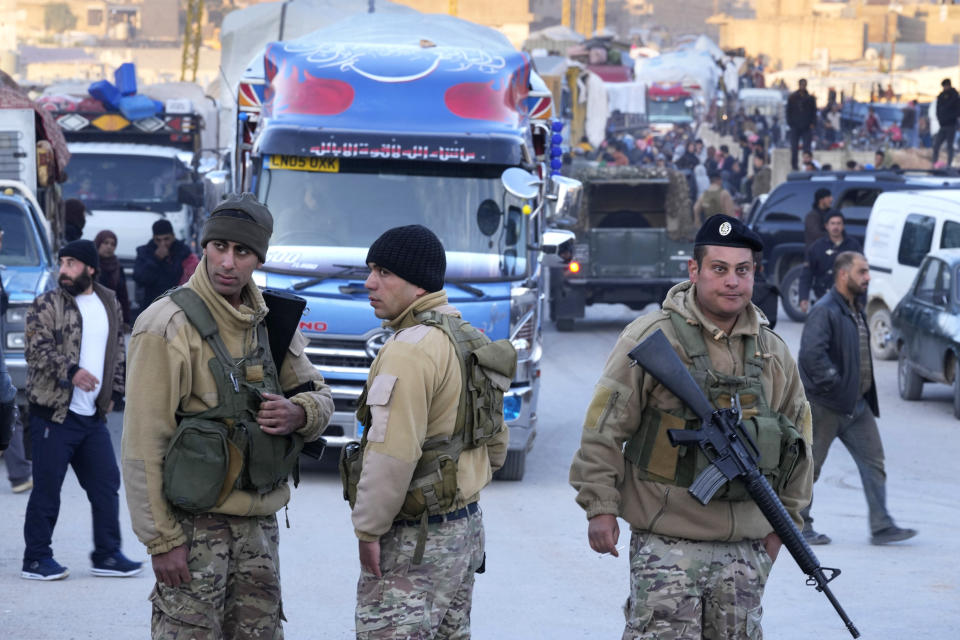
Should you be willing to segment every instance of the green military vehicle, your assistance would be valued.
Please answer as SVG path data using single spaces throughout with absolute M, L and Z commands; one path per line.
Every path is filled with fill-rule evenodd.
M 572 330 L 576 319 L 584 317 L 586 306 L 598 303 L 621 303 L 639 311 L 651 303 L 660 303 L 673 285 L 687 279 L 687 260 L 692 257 L 694 236 L 697 230 L 686 176 L 681 171 L 630 166 L 585 166 L 572 169 L 569 176 L 583 182 L 583 195 L 577 218 L 565 220 L 566 226 L 576 233 L 577 239 L 571 261 L 564 268 L 550 268 L 550 313 L 560 331 Z

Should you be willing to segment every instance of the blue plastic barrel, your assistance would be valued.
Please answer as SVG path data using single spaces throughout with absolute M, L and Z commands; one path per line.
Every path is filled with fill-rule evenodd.
M 116 86 L 122 96 L 131 96 L 137 94 L 136 69 L 134 63 L 122 63 L 116 70 L 114 74 Z

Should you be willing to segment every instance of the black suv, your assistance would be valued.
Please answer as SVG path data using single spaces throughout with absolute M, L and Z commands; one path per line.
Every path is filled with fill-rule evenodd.
M 834 201 L 833 206 L 844 214 L 846 232 L 863 244 L 867 221 L 874 202 L 880 193 L 893 190 L 945 188 L 960 188 L 960 174 L 954 171 L 878 170 L 860 171 L 794 172 L 771 192 L 759 207 L 755 207 L 747 221 L 748 225 L 761 236 L 764 244 L 764 270 L 768 281 L 778 286 L 785 311 L 794 320 L 804 320 L 805 314 L 799 309 L 798 284 L 805 253 L 804 236 L 804 217 L 812 209 L 815 191 L 822 188 L 830 190 Z

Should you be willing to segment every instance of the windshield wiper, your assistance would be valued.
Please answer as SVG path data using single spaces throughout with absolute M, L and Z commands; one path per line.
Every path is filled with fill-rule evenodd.
M 369 267 L 341 265 L 331 265 L 342 269 L 335 273 L 314 277 L 294 284 L 291 288 L 298 291 L 321 283 L 329 279 L 357 273 L 369 273 Z
M 478 288 L 466 283 L 454 282 L 448 282 L 446 283 L 456 287 L 479 298 L 485 297 L 485 292 Z

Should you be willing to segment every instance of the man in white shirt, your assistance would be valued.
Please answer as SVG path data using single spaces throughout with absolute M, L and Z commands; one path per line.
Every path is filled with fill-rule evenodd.
M 97 576 L 122 577 L 140 574 L 142 566 L 122 555 L 119 522 L 119 499 L 120 475 L 105 416 L 124 395 L 125 354 L 120 307 L 113 291 L 95 282 L 100 261 L 94 244 L 89 240 L 76 240 L 65 245 L 59 252 L 59 287 L 36 297 L 26 316 L 27 395 L 29 402 L 29 425 L 33 447 L 33 489 L 26 510 L 24 527 L 25 549 L 21 578 L 52 581 L 67 577 L 69 570 L 54 559 L 51 545 L 53 530 L 59 514 L 61 488 L 68 466 L 72 466 L 90 501 L 93 515 L 94 550 L 91 554 L 92 573 Z

